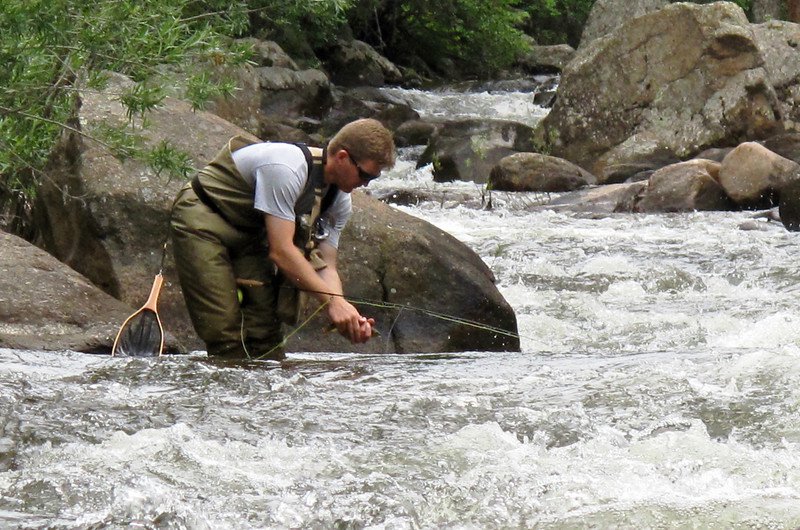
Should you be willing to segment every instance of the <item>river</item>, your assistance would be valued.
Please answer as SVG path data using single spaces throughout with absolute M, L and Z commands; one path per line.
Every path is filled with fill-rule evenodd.
M 448 231 L 474 249 L 495 272 L 501 291 L 516 310 L 523 352 L 408 355 L 291 354 L 286 363 L 216 363 L 201 355 L 154 359 L 115 359 L 69 352 L 53 353 L 0 350 L 0 528 L 27 529 L 185 528 L 196 529 L 302 528 L 373 529 L 638 528 L 797 528 L 800 524 L 800 321 L 797 310 L 800 247 L 796 235 L 746 212 L 599 216 L 557 213 L 536 207 L 543 196 L 494 194 L 492 211 L 438 201 L 400 208 Z M 530 94 L 429 94 L 407 92 L 422 114 L 440 112 L 446 102 L 467 103 L 463 113 L 495 115 L 528 105 Z M 478 191 L 474 184 L 434 184 L 428 168 L 414 169 L 413 150 L 403 150 L 403 159 L 375 190 L 407 186 Z M 546 111 L 534 107 L 525 118 L 532 123 Z

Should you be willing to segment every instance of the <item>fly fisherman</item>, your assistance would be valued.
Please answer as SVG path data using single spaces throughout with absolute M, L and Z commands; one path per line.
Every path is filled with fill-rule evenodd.
M 359 186 L 365 186 L 396 161 L 392 134 L 377 120 L 363 118 L 345 125 L 330 141 L 326 149 L 309 148 L 301 144 L 279 143 L 255 143 L 235 136 L 197 176 L 179 192 L 172 211 L 171 232 L 179 278 L 193 326 L 206 345 L 208 355 L 236 358 L 256 357 L 280 360 L 285 357 L 282 347 L 281 322 L 296 322 L 295 286 L 320 302 L 337 331 L 354 343 L 363 343 L 371 337 L 374 320 L 363 316 L 342 296 L 343 288 L 336 266 L 339 237 L 352 211 L 350 193 Z

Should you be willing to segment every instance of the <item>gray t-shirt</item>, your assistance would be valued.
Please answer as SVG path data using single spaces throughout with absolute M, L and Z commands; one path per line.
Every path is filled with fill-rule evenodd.
M 294 222 L 296 218 L 295 205 L 308 179 L 308 168 L 306 160 L 301 149 L 293 144 L 267 142 L 254 144 L 235 151 L 232 156 L 237 169 L 244 179 L 255 188 L 254 208 L 265 213 L 285 220 Z M 338 249 L 339 237 L 351 214 L 352 208 L 350 194 L 339 191 L 333 203 L 322 216 L 323 227 L 329 234 L 326 242 Z

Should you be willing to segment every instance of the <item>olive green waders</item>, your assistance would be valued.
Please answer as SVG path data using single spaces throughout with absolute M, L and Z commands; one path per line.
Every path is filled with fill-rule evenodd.
M 269 259 L 264 214 L 254 209 L 254 190 L 237 171 L 231 153 L 253 142 L 235 136 L 196 177 L 180 191 L 173 206 L 171 228 L 176 264 L 183 293 L 194 328 L 206 345 L 208 354 L 236 358 L 255 357 L 281 360 L 285 355 L 282 348 L 281 318 L 294 317 L 300 308 L 292 305 L 294 297 L 281 298 L 289 301 L 278 315 L 278 294 L 296 293 L 295 289 L 280 289 L 281 279 Z M 333 201 L 337 192 L 335 186 L 326 187 L 324 183 L 324 150 L 316 150 L 313 157 L 309 148 L 300 145 L 308 163 L 309 179 L 294 208 L 297 215 L 295 244 L 303 248 L 308 258 L 314 258 L 316 250 L 311 229 L 321 214 Z M 249 286 L 237 285 L 237 279 L 251 280 Z M 317 257 L 312 263 L 318 269 L 325 266 Z M 237 287 L 243 290 L 243 301 L 239 302 Z
M 229 224 L 198 199 L 188 184 L 178 195 L 172 215 L 172 238 L 177 269 L 186 304 L 195 330 L 206 345 L 208 354 L 236 358 L 259 357 L 282 342 L 281 324 L 275 312 L 275 294 L 264 232 L 257 236 L 237 229 Z M 263 282 L 263 287 L 242 287 L 244 292 L 243 303 L 239 304 L 236 278 L 244 278 Z M 280 361 L 285 355 L 279 347 L 269 357 Z
M 231 140 L 210 164 L 200 171 L 198 179 L 210 196 L 224 198 L 222 209 L 208 207 L 188 183 L 178 194 L 172 212 L 171 228 L 174 254 L 183 295 L 196 332 L 205 343 L 209 355 L 241 358 L 262 356 L 282 342 L 281 324 L 275 313 L 276 300 L 273 269 L 268 257 L 264 214 L 253 209 L 253 191 L 236 170 L 230 153 L 251 143 L 238 137 Z M 236 278 L 255 280 L 263 286 L 243 287 L 243 303 L 239 303 Z M 270 353 L 269 358 L 279 360 L 285 357 L 281 347 Z

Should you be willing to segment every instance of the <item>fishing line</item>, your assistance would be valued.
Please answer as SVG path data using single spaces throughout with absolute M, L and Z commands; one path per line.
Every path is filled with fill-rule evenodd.
M 365 298 L 347 296 L 340 294 L 328 292 L 303 289 L 305 292 L 330 296 L 339 296 L 351 302 L 367 306 L 390 309 L 396 309 L 401 312 L 404 310 L 412 310 L 442 320 L 471 327 L 500 335 L 521 339 L 522 337 L 517 333 L 486 324 L 452 315 L 410 305 L 388 302 Z
M 272 348 L 270 350 L 253 359 L 260 360 L 268 356 L 278 349 L 285 346 L 289 339 L 306 326 L 323 308 L 327 306 L 330 301 L 330 299 L 323 303 L 307 318 L 284 337 L 282 341 L 277 344 Z

